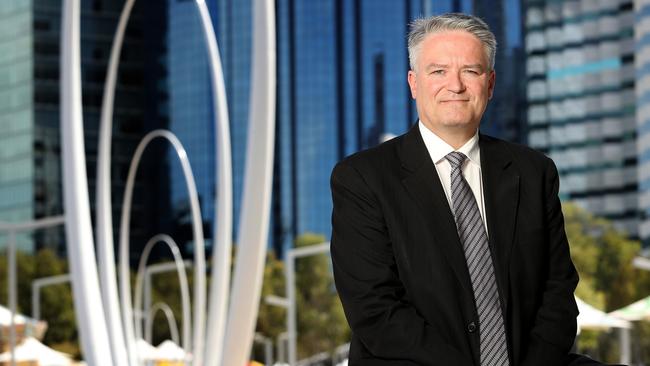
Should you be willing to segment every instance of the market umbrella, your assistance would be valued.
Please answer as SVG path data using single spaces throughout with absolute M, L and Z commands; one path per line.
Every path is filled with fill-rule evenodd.
M 586 303 L 577 297 L 574 297 L 578 306 L 579 314 L 577 318 L 578 329 L 600 329 L 621 328 L 628 329 L 632 327 L 629 321 L 618 318 L 601 311 Z
M 27 337 L 24 341 L 15 348 L 15 360 L 18 362 L 25 362 L 29 361 L 36 362 L 40 366 L 68 366 L 72 364 L 72 360 L 70 356 L 64 353 L 57 351 L 46 346 L 33 337 Z M 0 362 L 10 362 L 11 358 L 11 352 L 9 351 L 0 354 Z
M 160 344 L 156 347 L 158 351 L 158 359 L 167 360 L 185 360 L 186 356 L 184 349 L 177 345 L 171 340 L 165 340 Z
M 621 318 L 612 313 L 608 314 L 595 308 L 576 297 L 575 297 L 580 314 L 578 316 L 578 332 L 582 329 L 603 329 L 618 328 L 619 332 L 620 350 L 621 348 L 620 361 L 621 364 L 628 364 L 631 357 L 631 344 L 630 333 L 631 325 L 630 321 Z
M 0 305 L 0 326 L 9 326 L 11 323 L 11 311 L 6 307 Z M 30 324 L 37 325 L 40 321 L 28 317 L 21 314 L 16 313 L 14 316 L 14 324 L 18 325 L 21 324 Z
M 136 341 L 136 345 L 139 359 L 143 361 L 149 361 L 162 359 L 160 358 L 158 349 L 147 342 L 141 338 Z
M 41 321 L 16 313 L 13 318 L 14 320 L 14 325 L 17 329 L 18 340 L 22 339 L 23 336 L 33 336 L 41 340 L 47 328 L 47 324 L 45 321 Z M 6 337 L 9 331 L 9 327 L 11 326 L 11 311 L 7 308 L 1 305 L 0 306 L 0 337 Z
M 645 298 L 626 306 L 611 313 L 610 314 L 618 318 L 623 319 L 630 321 L 637 321 L 646 319 L 650 319 L 650 296 Z

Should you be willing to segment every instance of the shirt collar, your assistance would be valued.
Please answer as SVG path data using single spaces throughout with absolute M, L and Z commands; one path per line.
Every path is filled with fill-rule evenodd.
M 418 123 L 420 132 L 433 162 L 437 164 L 439 162 L 449 153 L 455 151 L 461 152 L 467 156 L 470 161 L 476 164 L 480 167 L 480 151 L 478 143 L 478 129 L 475 133 L 466 143 L 457 150 L 452 147 L 430 130 L 420 121 Z

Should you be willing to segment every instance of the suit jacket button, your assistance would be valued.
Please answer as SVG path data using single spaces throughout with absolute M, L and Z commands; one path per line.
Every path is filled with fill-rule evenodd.
M 467 329 L 469 333 L 473 333 L 477 330 L 477 326 L 476 326 L 475 322 L 470 322 L 467 327 Z

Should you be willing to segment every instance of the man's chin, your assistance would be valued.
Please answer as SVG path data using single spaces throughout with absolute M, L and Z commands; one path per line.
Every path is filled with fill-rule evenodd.
M 452 118 L 454 119 L 449 119 L 444 122 L 443 123 L 444 126 L 451 128 L 455 128 L 464 129 L 470 127 L 474 125 L 470 120 L 469 118 Z

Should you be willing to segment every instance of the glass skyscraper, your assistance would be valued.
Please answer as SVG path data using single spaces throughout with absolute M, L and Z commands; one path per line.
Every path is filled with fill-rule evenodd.
M 277 2 L 278 46 L 278 133 L 276 163 L 280 191 L 275 191 L 274 219 L 275 247 L 279 250 L 291 246 L 292 239 L 305 232 L 314 232 L 329 237 L 330 229 L 331 200 L 329 189 L 329 175 L 336 162 L 354 152 L 378 144 L 384 136 L 402 134 L 417 119 L 406 80 L 408 65 L 406 42 L 409 21 L 423 12 L 421 1 L 313 1 L 285 0 Z
M 62 200 L 59 94 L 59 55 L 62 1 L 30 0 L 0 1 L 0 113 L 0 221 L 21 222 L 63 213 Z M 165 65 L 159 62 L 165 46 L 159 35 L 165 32 L 166 20 L 156 5 L 148 10 L 146 20 L 141 13 L 149 1 L 142 1 L 136 6 L 126 34 L 118 77 L 114 113 L 112 161 L 114 223 L 118 225 L 122 193 L 130 158 L 143 132 L 166 122 L 165 110 L 158 102 L 165 99 L 166 90 L 159 88 L 158 80 L 165 77 Z M 119 2 L 95 0 L 81 2 L 81 51 L 86 159 L 91 205 L 94 199 L 98 128 L 106 66 L 115 29 L 122 6 Z M 144 213 L 157 209 L 164 209 L 164 204 L 148 195 L 155 191 L 167 197 L 164 183 L 142 190 L 148 179 L 155 181 L 158 168 L 145 162 L 137 181 L 132 217 L 133 237 L 143 239 L 156 224 L 156 218 Z M 26 234 L 20 238 L 21 247 L 29 251 L 46 246 L 63 253 L 65 240 L 62 229 Z
M 549 154 L 557 164 L 561 179 L 561 198 L 574 201 L 594 214 L 611 219 L 620 228 L 624 229 L 633 236 L 637 236 L 639 224 L 637 196 L 637 163 L 635 109 L 634 24 L 633 2 L 629 0 L 611 1 L 548 1 L 526 0 L 526 24 L 527 84 L 529 133 L 528 138 L 530 145 Z
M 214 216 L 214 190 L 215 158 L 212 96 L 208 61 L 201 21 L 194 1 L 184 1 L 170 0 L 168 9 L 169 29 L 167 40 L 167 55 L 169 75 L 167 86 L 169 93 L 169 128 L 180 140 L 188 154 L 197 187 L 206 237 L 212 237 L 211 226 Z M 168 216 L 171 232 L 176 241 L 187 242 L 192 239 L 191 219 L 187 187 L 181 166 L 174 150 L 168 149 L 168 163 L 170 182 L 170 201 L 172 209 Z M 191 250 L 191 245 L 184 245 L 186 250 Z
M 376 145 L 387 137 L 403 133 L 418 119 L 406 80 L 408 63 L 406 39 L 409 21 L 419 16 L 450 11 L 476 12 L 494 27 L 502 47 L 499 52 L 497 88 L 503 88 L 492 101 L 494 112 L 486 114 L 485 131 L 513 140 L 523 141 L 521 127 L 526 125 L 521 101 L 526 102 L 515 86 L 521 87 L 523 65 L 522 59 L 520 14 L 506 12 L 507 5 L 488 6 L 479 1 L 358 0 L 277 0 L 276 5 L 277 49 L 277 95 L 276 138 L 270 243 L 279 253 L 291 245 L 296 236 L 309 231 L 329 237 L 331 205 L 329 175 L 335 163 L 349 154 Z M 205 48 L 198 27 L 197 13 L 190 2 L 169 0 L 170 128 L 184 140 L 197 144 L 188 150 L 200 186 L 205 222 L 212 223 L 214 192 L 213 161 L 199 155 L 204 153 L 213 154 L 213 135 Z M 220 0 L 208 1 L 214 20 L 224 69 L 230 117 L 233 164 L 235 231 L 237 226 L 243 181 L 249 104 L 252 13 L 251 3 Z M 172 172 L 172 191 L 182 200 L 182 177 Z
M 29 0 L 22 2 L 0 2 L 0 31 L 2 35 L 0 42 L 0 132 L 0 194 L 0 220 L 12 222 L 29 220 L 33 218 L 36 210 L 35 203 L 37 192 L 35 166 L 35 137 L 37 133 L 34 121 L 36 113 L 34 109 L 34 57 L 35 51 L 33 46 L 34 33 L 32 29 L 33 15 Z M 20 237 L 20 243 L 24 246 L 32 243 L 27 237 Z M 42 180 L 44 174 L 40 174 Z
M 349 154 L 378 144 L 387 136 L 402 134 L 418 119 L 405 76 L 409 70 L 406 40 L 409 22 L 419 16 L 452 11 L 478 12 L 477 1 L 313 1 L 287 0 L 278 2 L 278 69 L 279 91 L 278 135 L 279 153 L 276 157 L 281 191 L 276 193 L 275 245 L 277 249 L 289 247 L 292 239 L 304 232 L 317 232 L 329 237 L 331 206 L 329 175 L 335 163 Z M 519 140 L 518 129 L 506 136 L 498 126 L 504 126 L 494 114 L 493 121 L 484 121 L 484 128 L 507 138 Z M 499 94 L 491 103 L 503 103 Z M 521 22 L 520 17 L 514 16 L 507 21 Z M 504 67 L 505 80 L 511 70 Z M 493 23 L 501 22 L 506 18 L 505 14 Z M 498 24 L 504 30 L 509 24 Z M 503 87 L 498 80 L 497 87 Z M 500 44 L 508 43 L 499 39 Z M 506 98 L 512 96 L 504 92 Z
M 513 140 L 522 141 L 516 94 L 518 56 L 520 18 L 499 1 L 489 8 L 481 1 L 461 0 L 438 1 L 407 0 L 277 0 L 276 5 L 277 45 L 277 120 L 270 244 L 282 253 L 302 233 L 311 232 L 329 236 L 331 207 L 328 176 L 337 160 L 406 131 L 418 118 L 406 81 L 408 66 L 406 39 L 409 21 L 419 16 L 451 11 L 475 12 L 489 22 L 499 38 L 497 92 L 484 121 L 483 130 Z M 127 31 L 119 69 L 114 118 L 112 167 L 114 222 L 117 227 L 128 166 L 135 146 L 146 132 L 156 128 L 168 128 L 178 136 L 188 153 L 199 191 L 207 243 L 212 236 L 215 194 L 214 110 L 204 38 L 194 1 L 170 0 L 163 2 L 137 1 Z M 2 34 L 0 64 L 0 126 L 0 220 L 19 221 L 62 213 L 58 94 L 60 14 L 61 1 L 17 0 L 0 4 Z M 250 90 L 252 31 L 252 3 L 247 1 L 209 0 L 207 4 L 214 22 L 222 58 L 229 107 L 233 162 L 234 228 L 236 234 L 242 196 Z M 157 231 L 171 234 L 189 254 L 191 247 L 191 224 L 185 183 L 178 160 L 163 141 L 149 147 L 139 170 L 131 223 L 135 250 Z M 123 1 L 82 1 L 82 63 L 87 156 L 91 201 L 94 197 L 98 122 L 107 60 Z M 52 234 L 51 240 L 62 245 L 63 232 Z
M 206 44 L 197 7 L 194 1 L 168 0 L 169 31 L 167 56 L 169 71 L 169 79 L 167 85 L 169 92 L 170 116 L 169 129 L 178 136 L 187 151 L 196 181 L 201 207 L 206 243 L 211 246 L 214 228 L 216 183 L 214 109 Z M 233 181 L 233 235 L 237 232 L 243 185 L 248 118 L 250 81 L 252 4 L 248 2 L 218 1 L 206 1 L 212 17 L 220 52 L 228 100 L 232 153 Z M 172 209 L 169 224 L 177 241 L 187 244 L 192 235 L 186 186 L 180 165 L 170 151 L 168 158 Z
M 496 85 L 493 97 L 486 109 L 481 127 L 483 133 L 511 141 L 521 143 L 527 143 L 526 92 L 525 75 L 525 51 L 523 43 L 523 11 L 519 0 L 507 0 L 494 2 L 482 1 L 474 1 L 474 13 L 487 22 L 497 39 L 498 43 L 495 63 L 496 79 Z
M 637 175 L 639 190 L 639 212 L 640 218 L 639 235 L 646 248 L 650 243 L 650 2 L 646 0 L 635 1 L 635 58 L 634 62 L 636 83 L 636 101 L 637 105 L 636 116 L 638 167 Z

